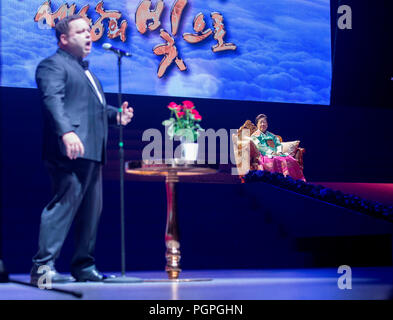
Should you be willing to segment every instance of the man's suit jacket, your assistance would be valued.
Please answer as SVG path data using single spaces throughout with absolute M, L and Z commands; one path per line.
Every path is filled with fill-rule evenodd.
M 117 109 L 106 104 L 105 96 L 100 83 L 96 77 L 92 74 L 98 89 L 104 101 L 101 103 L 95 89 L 85 73 L 77 58 L 59 48 L 56 53 L 40 62 L 36 70 L 36 81 L 42 97 L 44 126 L 43 139 L 43 159 L 48 160 L 65 158 L 66 152 L 62 137 L 65 133 L 73 131 L 78 135 L 84 146 L 85 150 L 83 158 L 106 163 L 106 148 L 108 132 L 108 124 L 116 125 Z

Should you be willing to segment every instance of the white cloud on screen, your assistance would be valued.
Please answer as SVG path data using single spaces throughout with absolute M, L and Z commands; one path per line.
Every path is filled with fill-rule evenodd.
M 191 97 L 200 97 L 207 98 L 216 96 L 216 94 L 221 84 L 221 81 L 217 79 L 209 73 L 196 72 L 188 76 L 186 82 L 180 74 L 176 74 L 169 79 L 166 84 L 166 95 L 174 96 Z

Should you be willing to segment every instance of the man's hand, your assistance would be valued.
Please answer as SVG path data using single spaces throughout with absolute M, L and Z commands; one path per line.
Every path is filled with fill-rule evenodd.
M 77 158 L 79 156 L 83 156 L 85 151 L 82 143 L 78 136 L 75 132 L 67 132 L 69 133 L 65 133 L 62 137 L 63 142 L 66 148 L 66 152 L 69 159 L 73 160 Z
M 126 101 L 122 104 L 121 109 L 122 109 L 121 116 L 121 124 L 124 126 L 131 122 L 131 120 L 133 116 L 133 109 L 132 107 L 128 107 L 128 102 Z M 117 122 L 119 125 L 120 121 L 120 113 L 118 113 L 117 116 Z

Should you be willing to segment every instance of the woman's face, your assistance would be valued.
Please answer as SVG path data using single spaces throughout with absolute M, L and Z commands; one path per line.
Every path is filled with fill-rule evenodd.
M 258 121 L 257 126 L 257 127 L 260 131 L 264 132 L 266 131 L 268 127 L 268 123 L 266 118 L 262 118 Z

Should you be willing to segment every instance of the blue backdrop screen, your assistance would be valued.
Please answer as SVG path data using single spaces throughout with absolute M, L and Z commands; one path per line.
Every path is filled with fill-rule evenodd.
M 55 52 L 57 43 L 52 25 L 63 16 L 72 13 L 80 13 L 90 20 L 94 40 L 92 52 L 89 56 L 91 67 L 101 81 L 106 92 L 117 92 L 117 59 L 115 55 L 102 49 L 102 44 L 106 42 L 132 53 L 132 58 L 123 58 L 123 92 L 137 94 L 277 102 L 316 104 L 329 105 L 332 73 L 331 58 L 330 15 L 329 0 L 172 0 L 158 1 L 136 0 L 114 0 L 106 2 L 97 0 L 53 1 L 34 0 L 24 1 L 2 1 L 1 16 L 1 86 L 35 88 L 34 72 L 39 61 Z

